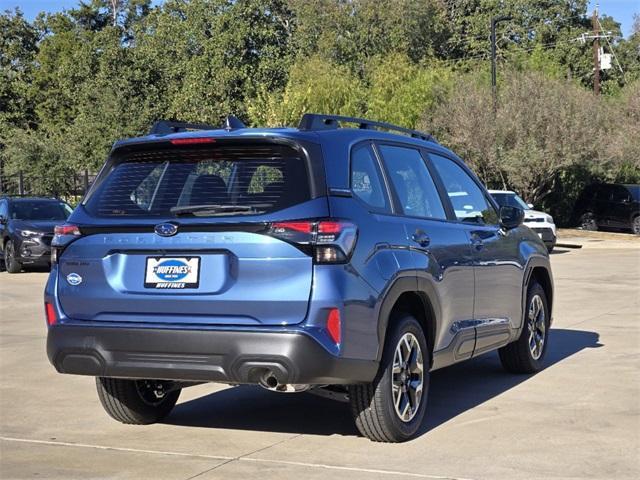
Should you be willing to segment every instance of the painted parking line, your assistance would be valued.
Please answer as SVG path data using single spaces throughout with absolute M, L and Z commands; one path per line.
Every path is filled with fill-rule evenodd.
M 350 472 L 356 472 L 412 478 L 420 478 L 432 480 L 471 480 L 466 478 L 442 476 L 408 472 L 343 466 L 270 459 L 263 459 L 241 456 L 237 457 L 196 454 L 168 451 L 139 449 L 88 444 L 57 441 L 40 440 L 20 438 L 0 436 L 1 441 L 58 446 L 95 449 L 99 450 L 147 454 L 198 458 L 224 461 L 228 462 L 235 461 L 258 463 L 266 463 L 311 468 Z

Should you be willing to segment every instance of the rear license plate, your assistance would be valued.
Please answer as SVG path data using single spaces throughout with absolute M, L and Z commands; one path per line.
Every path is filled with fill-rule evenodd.
M 175 289 L 198 288 L 199 282 L 199 271 L 200 257 L 147 257 L 146 262 L 144 288 L 167 289 Z

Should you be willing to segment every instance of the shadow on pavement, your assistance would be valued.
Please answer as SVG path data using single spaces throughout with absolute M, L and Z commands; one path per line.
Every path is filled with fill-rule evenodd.
M 329 400 L 309 394 L 286 394 L 269 392 L 259 387 L 241 386 L 228 389 L 179 404 L 164 422 L 178 426 L 295 433 L 323 435 L 358 435 L 351 416 L 348 404 Z M 427 412 L 421 434 L 433 429 L 464 412 L 477 406 L 529 379 L 531 375 L 516 375 L 507 373 L 502 369 L 496 351 L 479 357 L 432 373 Z M 551 329 L 549 348 L 545 359 L 546 369 L 584 349 L 600 347 L 598 333 L 577 330 Z

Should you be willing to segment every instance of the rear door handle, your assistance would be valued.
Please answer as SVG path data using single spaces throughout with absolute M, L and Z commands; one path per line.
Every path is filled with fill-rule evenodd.
M 416 230 L 412 236 L 412 240 L 416 243 L 422 247 L 428 247 L 430 243 L 430 239 L 429 237 L 424 231 L 420 230 Z

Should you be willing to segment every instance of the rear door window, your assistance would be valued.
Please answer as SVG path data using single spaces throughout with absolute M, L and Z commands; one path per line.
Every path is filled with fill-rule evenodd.
M 158 216 L 202 216 L 257 215 L 290 207 L 310 199 L 310 189 L 305 159 L 290 147 L 266 144 L 258 146 L 219 146 L 206 148 L 196 147 L 171 148 L 133 153 L 116 165 L 86 201 L 85 206 L 90 214 L 101 217 Z
M 389 145 L 378 145 L 384 160 L 390 181 L 393 185 L 404 214 L 408 216 L 427 218 L 446 219 L 446 214 L 432 177 L 419 151 L 411 148 Z

